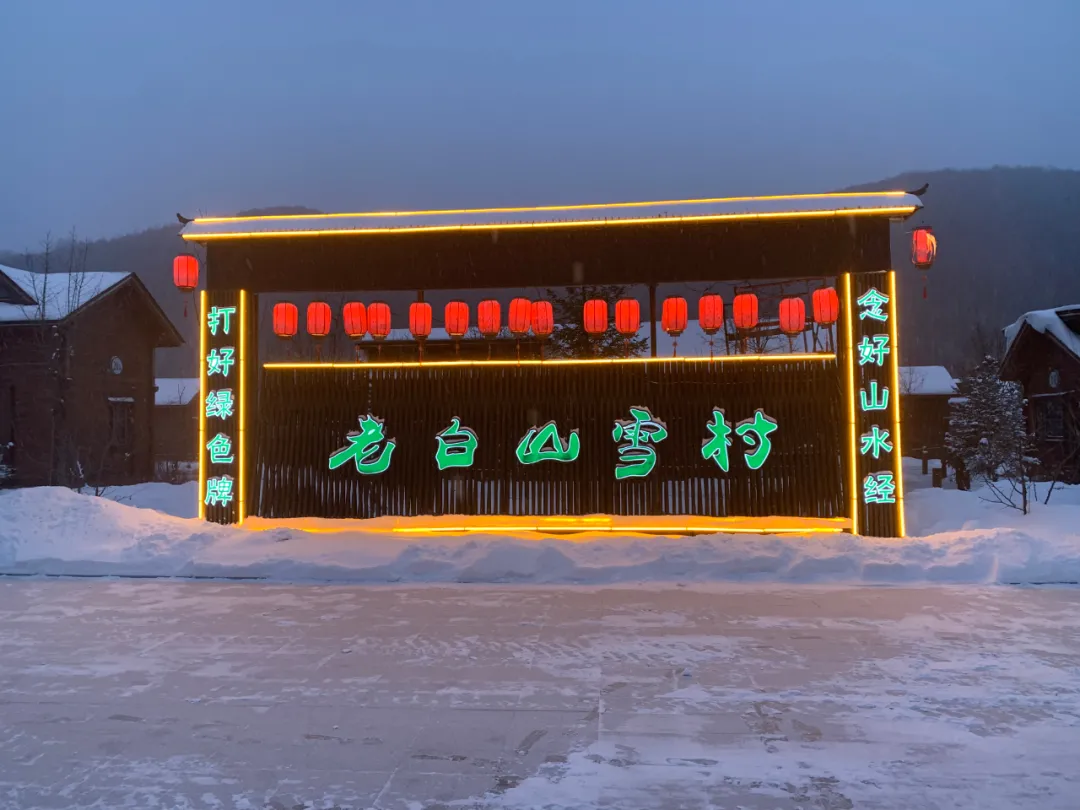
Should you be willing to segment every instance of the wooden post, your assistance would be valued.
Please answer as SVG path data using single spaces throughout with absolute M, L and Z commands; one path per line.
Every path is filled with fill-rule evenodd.
M 656 342 L 657 338 L 656 321 L 656 284 L 652 282 L 649 286 L 649 305 L 650 327 L 650 337 L 651 357 L 657 357 L 657 347 Z

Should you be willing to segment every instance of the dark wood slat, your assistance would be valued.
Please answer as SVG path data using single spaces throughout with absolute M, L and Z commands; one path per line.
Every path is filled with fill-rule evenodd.
M 846 515 L 844 460 L 847 437 L 836 417 L 847 410 L 837 361 L 776 361 L 757 363 L 585 366 L 266 370 L 263 375 L 259 413 L 260 444 L 251 513 L 272 517 L 366 517 L 438 513 L 572 515 L 603 513 L 634 515 L 681 513 L 711 515 L 839 517 Z M 713 406 L 723 407 L 732 428 L 761 408 L 779 422 L 770 458 L 759 472 L 746 468 L 743 442 L 733 431 L 728 474 L 701 457 L 700 449 Z M 616 419 L 628 419 L 631 405 L 644 405 L 668 425 L 669 437 L 656 446 L 658 462 L 650 478 L 616 481 L 617 447 L 610 434 Z M 390 469 L 381 475 L 361 476 L 351 464 L 330 472 L 327 461 L 367 411 L 385 420 L 386 435 L 398 441 Z M 541 424 L 555 418 L 564 437 L 571 428 L 580 430 L 581 452 L 577 462 L 519 465 L 513 452 L 531 422 L 531 415 Z M 457 414 L 479 437 L 474 467 L 439 472 L 434 463 L 435 436 Z

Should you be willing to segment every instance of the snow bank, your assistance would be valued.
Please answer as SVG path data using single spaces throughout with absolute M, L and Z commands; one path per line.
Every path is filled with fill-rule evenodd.
M 982 501 L 977 493 L 918 488 L 918 481 L 908 495 L 909 530 L 918 536 L 901 541 L 838 535 L 767 537 L 723 534 L 693 537 L 609 536 L 558 538 L 530 534 L 415 537 L 365 530 L 314 532 L 283 528 L 260 531 L 218 526 L 129 504 L 194 511 L 194 485 L 147 484 L 109 493 L 125 502 L 79 494 L 59 487 L 0 491 L 0 573 L 17 574 L 250 577 L 279 581 L 609 583 L 645 581 L 719 581 L 809 583 L 1015 583 L 1080 582 L 1080 486 L 1055 493 L 1052 503 L 1027 516 Z

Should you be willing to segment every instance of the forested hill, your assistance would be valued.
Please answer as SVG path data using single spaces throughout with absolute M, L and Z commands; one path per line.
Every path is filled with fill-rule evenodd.
M 972 337 L 979 326 L 985 334 L 994 334 L 1026 310 L 1080 302 L 1080 171 L 998 167 L 984 170 L 948 170 L 906 173 L 851 190 L 914 189 L 929 181 L 922 213 L 894 229 L 894 265 L 899 272 L 901 297 L 901 361 L 906 364 L 944 364 L 955 373 L 980 352 Z M 186 247 L 178 237 L 178 223 L 90 244 L 87 270 L 136 271 L 189 341 L 188 346 L 159 353 L 158 373 L 164 376 L 194 373 L 196 334 L 190 305 L 186 321 L 183 317 L 184 302 L 171 283 L 172 256 Z M 939 239 L 939 259 L 926 275 L 927 298 L 923 298 L 923 274 L 911 267 L 909 260 L 909 228 L 918 223 L 932 224 Z M 311 209 L 281 208 L 240 212 L 246 214 L 301 213 Z M 0 263 L 24 266 L 22 255 L 0 253 Z
M 1025 311 L 1080 302 L 1080 171 L 998 167 L 983 170 L 949 170 L 907 173 L 850 190 L 915 189 L 928 182 L 931 186 L 923 198 L 925 208 L 905 224 L 894 228 L 893 253 L 901 293 L 901 362 L 905 364 L 944 364 L 956 373 L 980 353 L 975 330 L 994 334 Z M 914 224 L 931 224 L 939 240 L 937 263 L 926 275 L 926 295 L 923 299 L 923 274 L 911 267 L 909 232 Z

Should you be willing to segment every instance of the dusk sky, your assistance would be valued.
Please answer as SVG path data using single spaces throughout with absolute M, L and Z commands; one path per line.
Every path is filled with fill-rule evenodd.
M 864 0 L 809 2 L 646 0 L 507 2 L 192 0 L 171 3 L 140 0 L 1 0 L 0 19 L 0 248 L 36 247 L 47 230 L 100 238 L 174 221 L 173 214 L 226 214 L 253 207 L 293 204 L 338 211 L 592 202 L 832 190 L 914 169 L 987 167 L 993 164 L 1080 167 L 1080 4 L 1076 0 L 868 2 Z

